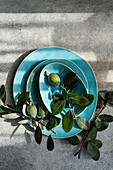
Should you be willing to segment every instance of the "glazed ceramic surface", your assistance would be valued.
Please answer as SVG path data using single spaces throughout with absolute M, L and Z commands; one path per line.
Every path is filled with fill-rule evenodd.
M 34 51 L 27 56 L 22 62 L 18 68 L 16 73 L 15 76 L 13 86 L 13 95 L 16 103 L 18 95 L 22 92 L 25 92 L 26 90 L 26 86 L 28 77 L 30 73 L 36 65 L 44 61 L 44 60 L 48 60 L 48 63 L 45 64 L 50 64 L 49 60 L 47 59 L 52 59 L 56 58 L 58 59 L 62 58 L 63 59 L 67 59 L 72 62 L 76 64 L 81 70 L 85 76 L 87 81 L 88 87 L 88 92 L 89 94 L 93 94 L 95 97 L 95 99 L 93 103 L 84 110 L 88 111 L 86 113 L 84 112 L 79 115 L 82 116 L 88 120 L 88 122 L 91 118 L 95 110 L 97 102 L 97 85 L 95 77 L 93 72 L 89 64 L 77 54 L 69 50 L 57 47 L 45 47 L 47 48 L 42 48 Z M 64 131 L 61 124 L 57 127 L 56 126 L 55 130 L 57 133 L 57 135 L 53 134 L 52 135 L 53 137 L 60 138 L 65 138 L 70 137 L 80 132 L 81 130 L 75 123 L 73 128 L 72 129 L 69 133 L 64 132 Z M 46 135 L 50 135 L 51 133 L 49 130 L 48 132 L 45 128 L 44 133 Z M 74 70 L 74 66 L 72 63 L 73 67 L 73 72 Z M 44 66 L 40 69 L 41 72 L 41 69 L 46 65 L 42 65 Z M 69 67 L 72 69 L 72 68 L 70 65 Z
M 63 84 L 63 78 L 67 73 L 72 72 L 73 72 L 73 70 L 65 65 L 64 64 L 56 63 L 53 63 L 46 65 L 42 70 L 40 74 L 39 81 L 39 88 L 42 100 L 44 103 L 44 104 L 51 113 L 51 109 L 54 103 L 52 97 L 52 95 L 57 94 L 62 94 L 62 88 L 59 86 L 51 86 L 47 79 L 47 75 L 46 77 L 45 72 L 47 71 L 51 73 L 55 73 L 59 75 L 60 75 L 61 79 L 61 84 Z M 73 93 L 80 95 L 84 95 L 87 94 L 86 88 L 85 87 L 81 79 L 77 75 L 77 79 L 79 79 L 79 83 L 77 87 L 74 88 Z M 77 116 L 79 114 L 85 109 L 81 108 L 75 108 L 75 112 Z M 59 117 L 60 118 L 62 119 L 62 117 L 60 114 Z

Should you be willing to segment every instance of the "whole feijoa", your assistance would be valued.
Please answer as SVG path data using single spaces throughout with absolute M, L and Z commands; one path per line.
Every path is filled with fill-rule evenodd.
M 31 105 L 27 106 L 27 111 L 28 115 L 34 118 L 37 116 L 37 109 L 35 105 Z
M 44 109 L 41 105 L 41 107 L 39 107 L 39 110 L 38 115 L 42 117 L 45 117 L 46 114 Z
M 51 85 L 56 86 L 60 85 L 61 81 L 61 80 L 59 75 L 55 73 L 50 73 L 49 77 L 48 75 L 48 80 Z

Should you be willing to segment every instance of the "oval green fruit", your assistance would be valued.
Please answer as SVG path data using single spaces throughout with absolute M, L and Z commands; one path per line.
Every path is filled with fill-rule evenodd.
M 29 105 L 31 106 L 27 106 L 27 111 L 28 115 L 35 118 L 37 115 L 37 109 L 35 105 Z
M 59 75 L 55 73 L 51 73 L 48 77 L 48 80 L 51 85 L 56 86 L 60 85 L 61 81 L 60 76 Z
M 44 107 L 39 107 L 39 111 L 38 115 L 42 117 L 45 117 L 46 114 L 44 109 L 42 108 Z

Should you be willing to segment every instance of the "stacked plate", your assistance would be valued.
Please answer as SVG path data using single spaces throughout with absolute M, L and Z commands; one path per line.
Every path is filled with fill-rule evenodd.
M 74 71 L 77 75 L 80 82 L 78 86 L 74 89 L 75 94 L 83 95 L 87 93 L 89 94 L 93 94 L 95 97 L 94 101 L 91 105 L 84 109 L 76 108 L 75 113 L 77 113 L 77 116 L 81 116 L 85 118 L 89 121 L 91 118 L 95 110 L 97 102 L 97 85 L 95 77 L 91 67 L 90 66 L 87 62 L 75 53 L 66 49 L 61 48 L 57 47 L 45 47 L 47 48 L 42 48 L 32 52 L 24 59 L 18 68 L 14 78 L 13 89 L 13 94 L 15 102 L 16 102 L 19 94 L 26 91 L 29 91 L 31 96 L 30 95 L 32 102 L 33 100 L 34 104 L 40 104 L 38 105 L 44 104 L 50 113 L 51 113 L 52 98 L 50 97 L 54 94 L 58 92 L 59 93 L 61 92 L 61 88 L 59 87 L 50 86 L 48 82 L 46 82 L 45 75 L 45 71 L 49 71 L 51 73 L 56 73 L 64 77 L 66 73 L 70 71 Z M 58 138 L 65 138 L 70 137 L 80 132 L 82 130 L 77 126 L 76 121 L 70 132 L 68 133 L 65 132 L 62 127 L 62 115 L 66 114 L 65 113 L 65 109 L 61 114 L 58 115 L 59 118 L 61 118 L 60 125 L 55 128 L 55 131 L 58 135 L 52 134 L 53 137 Z M 49 136 L 52 132 L 46 130 L 46 127 L 44 130 L 44 134 Z

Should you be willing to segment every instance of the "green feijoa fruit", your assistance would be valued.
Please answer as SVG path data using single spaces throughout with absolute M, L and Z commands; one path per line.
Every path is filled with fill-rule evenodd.
M 29 105 L 31 106 L 27 106 L 27 112 L 29 116 L 30 114 L 30 116 L 35 118 L 37 114 L 37 109 L 35 105 Z
M 60 85 L 61 81 L 61 80 L 59 75 L 55 73 L 50 73 L 49 77 L 48 75 L 48 80 L 51 85 L 56 86 Z
M 38 108 L 40 109 L 39 110 L 38 115 L 42 117 L 43 117 L 47 114 L 46 113 L 43 106 L 42 106 Z

